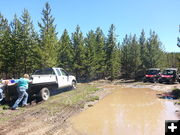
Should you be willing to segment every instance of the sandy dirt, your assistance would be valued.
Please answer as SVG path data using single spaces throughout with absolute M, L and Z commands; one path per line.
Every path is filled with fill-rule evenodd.
M 0 118 L 4 118 L 4 122 L 0 122 L 0 135 L 38 135 L 77 135 L 81 135 L 81 133 L 77 131 L 73 127 L 71 123 L 69 122 L 69 118 L 82 112 L 95 105 L 98 101 L 97 100 L 94 102 L 87 102 L 84 107 L 83 109 L 77 105 L 67 106 L 63 106 L 59 108 L 58 108 L 56 112 L 50 115 L 48 114 L 49 112 L 44 108 L 38 107 L 38 105 L 32 106 L 30 106 L 26 108 L 24 108 L 24 110 L 20 112 L 16 111 L 8 110 L 1 111 L 0 116 Z M 180 88 L 180 84 L 166 85 L 168 84 L 154 84 L 148 83 L 144 84 L 140 82 L 136 83 L 137 82 L 130 82 L 126 83 L 121 81 L 117 81 L 111 82 L 102 80 L 100 81 L 96 81 L 89 84 L 92 85 L 96 85 L 100 90 L 95 92 L 93 95 L 98 96 L 100 100 L 100 102 L 103 98 L 112 93 L 112 89 L 116 89 L 117 85 L 125 88 L 127 87 L 140 88 L 150 88 L 154 90 L 157 90 L 161 92 L 166 92 L 171 90 L 174 88 Z M 16 116 L 12 118 L 14 112 L 15 114 L 16 112 Z M 6 116 L 7 118 L 9 117 L 13 119 L 7 119 L 6 121 Z M 51 104 L 48 105 L 51 106 Z M 45 103 L 40 103 L 43 104 Z

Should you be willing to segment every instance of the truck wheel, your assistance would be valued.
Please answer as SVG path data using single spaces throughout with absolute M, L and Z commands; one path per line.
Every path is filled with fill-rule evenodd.
M 143 82 L 146 83 L 147 82 L 145 78 L 143 78 Z
M 48 100 L 50 96 L 50 93 L 48 88 L 42 88 L 40 91 L 40 99 L 44 101 Z
M 152 83 L 156 83 L 156 79 L 154 78 L 153 77 Z
M 76 89 L 77 88 L 76 85 L 77 85 L 76 81 L 72 81 L 72 87 L 71 85 L 72 89 Z
M 169 84 L 173 84 L 174 82 L 171 78 L 169 81 Z

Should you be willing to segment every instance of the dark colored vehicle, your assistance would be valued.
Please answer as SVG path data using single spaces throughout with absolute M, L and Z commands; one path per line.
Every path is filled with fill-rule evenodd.
M 163 82 L 171 84 L 177 82 L 179 82 L 180 80 L 179 81 L 178 69 L 176 68 L 168 68 L 164 70 L 163 71 L 159 80 L 160 83 L 164 83 Z
M 160 74 L 161 70 L 158 68 L 152 68 L 148 69 L 144 77 L 143 82 L 154 82 L 152 83 L 158 82 L 159 78 L 160 78 Z

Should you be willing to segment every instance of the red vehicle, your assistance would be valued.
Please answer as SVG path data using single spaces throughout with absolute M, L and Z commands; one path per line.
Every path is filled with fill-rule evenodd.
M 152 83 L 158 82 L 159 78 L 160 78 L 160 74 L 161 70 L 158 68 L 152 68 L 148 69 L 144 77 L 143 82 L 154 82 Z
M 163 72 L 159 80 L 160 83 L 164 83 L 163 82 L 171 84 L 177 82 L 179 82 L 180 80 L 178 73 L 178 69 L 176 68 L 168 68 L 164 70 L 163 71 Z

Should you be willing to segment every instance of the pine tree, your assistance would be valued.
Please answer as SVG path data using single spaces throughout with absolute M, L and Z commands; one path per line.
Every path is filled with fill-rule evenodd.
M 73 51 L 72 44 L 70 38 L 66 29 L 65 29 L 61 37 L 59 42 L 58 57 L 58 63 L 59 67 L 63 67 L 65 69 L 70 72 L 72 72 L 73 69 L 72 68 L 73 64 L 72 66 L 73 58 Z
M 15 15 L 13 20 L 10 25 L 11 27 L 11 39 L 10 37 L 11 42 L 10 49 L 10 54 L 6 57 L 10 57 L 10 62 L 8 62 L 12 65 L 9 67 L 13 77 L 16 78 L 21 76 L 23 62 L 22 61 L 23 57 L 22 53 L 23 47 L 22 30 L 22 24 L 16 15 Z
M 130 62 L 132 69 L 132 78 L 137 79 L 138 79 L 139 75 L 138 75 L 140 64 L 141 66 L 140 51 L 140 47 L 137 41 L 136 36 L 135 34 L 132 39 L 131 45 L 130 48 L 130 52 L 131 58 L 130 56 L 131 64 Z
M 74 54 L 73 59 L 73 71 L 78 79 L 86 78 L 85 77 L 85 64 L 83 64 L 88 62 L 85 62 L 86 58 L 85 53 L 84 40 L 82 32 L 80 31 L 80 27 L 78 26 L 77 25 L 76 30 L 72 35 L 72 42 Z
M 57 65 L 57 40 L 56 25 L 54 25 L 54 20 L 55 20 L 51 14 L 51 9 L 49 3 L 47 3 L 46 2 L 45 7 L 42 11 L 43 18 L 42 19 L 42 23 L 38 23 L 38 24 L 40 28 L 40 51 L 42 67 L 52 67 Z
M 180 57 L 180 53 L 175 53 L 171 52 L 173 53 L 166 53 L 166 60 L 165 58 L 166 62 L 166 67 L 170 67 L 179 68 L 180 70 L 180 61 L 179 63 Z
M 96 58 L 95 63 L 95 71 L 96 75 L 95 78 L 98 79 L 104 78 L 105 70 L 106 70 L 105 59 L 106 61 L 105 56 L 105 37 L 102 30 L 101 30 L 99 26 L 96 30 L 95 35 L 96 44 L 95 45 L 95 60 Z
M 180 47 L 180 37 L 178 37 L 177 40 L 177 46 Z M 179 34 L 180 32 L 180 24 L 179 26 Z
M 148 55 L 148 60 L 149 58 L 148 65 L 149 67 L 148 68 L 158 67 L 162 67 L 164 65 L 163 61 L 163 57 L 164 57 L 163 51 L 161 47 L 162 43 L 159 41 L 158 36 L 154 31 L 152 31 L 154 32 L 150 31 L 150 36 L 147 43 Z
M 85 51 L 86 59 L 85 67 L 86 73 L 85 73 L 86 75 L 86 79 L 87 77 L 89 81 L 90 80 L 94 79 L 96 71 L 95 66 L 97 64 L 96 61 L 95 53 L 96 55 L 95 49 L 96 41 L 94 31 L 91 30 L 87 35 L 87 37 L 85 39 Z
M 121 51 L 122 51 L 121 54 L 122 52 L 121 58 L 121 62 L 122 68 L 121 66 L 122 72 L 122 74 L 125 78 L 130 79 L 138 79 L 139 68 L 141 64 L 140 55 L 140 47 L 136 38 L 136 36 L 135 34 L 132 38 L 131 34 L 130 36 L 126 35 L 123 41 Z
M 22 69 L 23 73 L 30 73 L 34 70 L 40 67 L 39 63 L 40 61 L 37 59 L 40 58 L 38 51 L 39 47 L 38 42 L 38 36 L 34 29 L 33 24 L 31 20 L 31 18 L 28 11 L 26 10 L 24 10 L 22 15 L 20 19 L 21 19 L 22 29 L 22 33 L 21 37 L 22 41 L 22 45 L 23 45 L 21 49 L 22 63 Z
M 6 18 L 5 19 L 1 13 L 0 16 L 0 66 L 2 76 L 5 76 L 2 73 L 6 73 L 5 74 L 6 79 L 8 76 L 9 71 L 10 73 L 11 59 L 11 53 L 12 49 L 11 51 L 12 48 L 10 39 L 11 35 L 10 37 L 11 32 L 10 29 L 8 22 Z
M 148 63 L 149 59 L 148 58 L 148 54 L 147 43 L 144 30 L 142 30 L 139 40 L 140 48 L 140 55 L 141 53 L 140 58 L 142 63 L 141 64 L 141 74 L 144 74 L 146 70 L 148 67 Z
M 126 36 L 125 34 L 125 36 L 122 43 L 121 50 L 121 73 L 123 77 L 127 79 L 128 78 L 130 78 L 130 74 L 129 69 L 131 68 L 130 61 L 130 54 L 129 56 L 130 52 L 130 39 L 127 34 Z
M 105 48 L 106 52 L 106 63 L 107 69 L 106 67 L 107 75 L 108 76 L 109 76 L 111 80 L 115 79 L 119 74 L 119 68 L 120 62 L 119 58 L 120 59 L 117 54 L 117 45 L 115 31 L 115 26 L 112 24 L 110 27 L 110 29 L 108 35 L 106 44 Z

